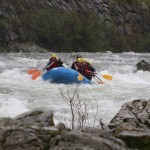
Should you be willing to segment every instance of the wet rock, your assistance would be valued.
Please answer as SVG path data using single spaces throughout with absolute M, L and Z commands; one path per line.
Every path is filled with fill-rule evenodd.
M 53 112 L 49 110 L 40 108 L 31 111 L 18 116 L 13 119 L 7 118 L 0 119 L 0 142 L 1 140 L 0 149 L 3 150 L 35 150 L 33 149 L 40 150 L 46 150 L 44 149 L 53 150 L 78 150 L 76 149 L 85 150 L 126 150 L 130 148 L 139 149 L 149 149 L 150 145 L 149 140 L 150 142 L 150 100 L 138 99 L 131 102 L 127 103 L 123 105 L 121 109 L 117 114 L 111 121 L 109 125 L 110 131 L 106 128 L 102 130 L 98 128 L 86 127 L 81 130 L 81 129 L 71 131 L 66 128 L 64 123 L 59 123 L 55 126 L 53 119 Z
M 141 61 L 136 64 L 137 69 L 140 70 L 146 71 L 150 71 L 150 62 L 148 62 L 144 60 Z
M 143 99 L 138 99 L 131 102 L 127 103 L 123 105 L 121 109 L 111 121 L 109 125 L 108 125 L 111 130 L 112 130 L 113 134 L 116 137 L 121 139 L 127 143 L 128 147 L 132 148 L 143 149 L 149 149 L 150 147 L 150 106 L 150 100 L 147 101 Z
M 10 44 L 9 43 L 8 48 L 9 50 L 15 52 L 20 52 L 31 53 L 35 53 L 40 52 L 41 53 L 48 52 L 46 49 L 42 48 L 37 45 L 33 43 L 24 43 L 20 42 L 20 43 L 15 42 Z
M 125 145 L 122 141 L 111 136 L 111 134 L 107 133 L 97 129 L 92 129 L 88 130 L 82 130 L 84 131 L 76 130 L 70 132 L 66 132 L 62 134 L 59 138 L 59 140 L 57 139 L 58 140 L 56 145 L 54 145 L 48 150 L 59 150 L 57 149 L 64 150 L 78 150 L 76 149 L 85 150 L 97 150 L 95 149 L 102 150 L 116 150 L 125 149 Z
M 19 121 L 9 118 L 1 118 L 0 121 L 0 129 L 10 127 L 14 128 L 13 127 L 18 125 L 19 123 Z
M 65 124 L 63 123 L 59 123 L 56 125 L 56 129 L 57 127 L 59 131 L 62 131 L 66 129 Z
M 23 124 L 19 121 L 14 119 L 8 118 L 1 118 L 0 121 L 0 133 L 1 149 L 4 150 L 26 150 L 39 149 L 40 150 L 44 149 L 44 144 L 38 137 L 38 132 L 37 132 L 33 129 L 30 127 Z
M 8 118 L 4 118 L 0 119 L 0 143 L 1 141 L 0 148 L 2 150 L 43 150 L 47 148 L 48 148 L 49 144 L 50 141 L 56 136 L 60 134 L 60 132 L 54 125 L 53 118 L 53 114 L 51 111 L 39 109 L 38 110 L 34 110 L 30 112 L 22 114 L 14 119 Z M 64 129 L 62 128 L 61 128 L 62 130 Z
M 24 124 L 30 125 L 34 125 L 39 127 L 54 126 L 53 116 L 53 112 L 49 110 L 40 109 L 36 109 L 38 110 L 35 110 L 28 112 L 16 117 L 15 119 L 23 123 Z
M 36 131 L 30 128 L 20 127 L 21 128 L 16 127 L 16 128 L 5 129 L 1 130 L 0 137 L 0 141 L 2 141 L 2 146 L 3 150 L 33 150 L 33 149 L 40 150 L 44 150 L 44 144 L 37 136 L 37 132 L 34 132 Z

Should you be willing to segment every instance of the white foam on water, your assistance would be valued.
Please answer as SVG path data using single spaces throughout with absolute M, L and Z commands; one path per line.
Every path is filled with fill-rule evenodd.
M 62 121 L 69 125 L 71 124 L 71 116 L 70 105 L 61 97 L 60 90 L 62 90 L 67 96 L 67 90 L 70 94 L 70 98 L 75 91 L 78 85 L 72 84 L 74 85 L 53 84 L 42 80 L 40 77 L 33 81 L 30 74 L 28 76 L 27 71 L 33 67 L 42 68 L 45 66 L 49 58 L 49 54 L 35 54 L 33 58 L 24 56 L 23 58 L 18 54 L 7 54 L 0 57 L 3 58 L 5 55 L 5 59 L 0 59 L 0 117 L 13 117 L 18 115 L 22 113 L 35 108 L 42 107 L 48 108 L 54 112 L 54 118 L 55 122 Z M 116 54 L 108 53 L 105 54 L 101 53 L 96 53 L 91 54 L 89 53 L 85 53 L 85 56 L 92 61 L 93 66 L 96 66 L 97 72 L 97 76 L 106 84 L 98 84 L 94 77 L 92 80 L 93 85 L 79 85 L 79 94 L 81 99 L 89 101 L 89 105 L 87 108 L 89 112 L 89 117 L 88 119 L 92 126 L 93 123 L 93 116 L 95 115 L 95 111 L 98 105 L 97 120 L 97 125 L 100 118 L 107 124 L 114 116 L 125 102 L 128 102 L 138 98 L 150 99 L 150 72 L 139 71 L 135 73 L 134 71 L 136 63 L 142 59 L 148 57 L 148 55 L 142 54 L 136 54 L 131 52 L 131 53 Z M 72 57 L 70 54 L 63 54 L 58 54 L 63 59 L 67 58 L 67 62 L 69 62 L 71 67 Z M 112 76 L 114 80 L 110 81 L 102 77 L 103 74 L 108 74 Z M 6 67 L 1 67 L 7 63 L 5 62 L 9 62 Z
M 3 117 L 14 117 L 19 114 L 26 112 L 29 110 L 26 106 L 26 102 L 19 99 L 19 97 L 17 98 L 18 97 L 13 97 L 13 95 L 9 95 L 5 96 L 7 95 L 4 96 L 0 95 L 1 100 L 0 101 L 0 108 L 1 106 L 0 112 L 0 116 Z

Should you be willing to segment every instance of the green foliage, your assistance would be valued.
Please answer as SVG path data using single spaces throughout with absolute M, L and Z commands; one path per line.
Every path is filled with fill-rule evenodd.
M 14 1 L 12 0 L 6 0 L 4 1 L 10 4 Z
M 85 51 L 90 52 L 103 51 L 108 50 L 108 41 L 99 35 L 103 34 L 104 30 L 108 30 L 108 28 L 106 29 L 105 25 L 100 19 L 97 15 L 83 12 L 81 13 L 74 11 L 67 13 L 63 11 L 52 9 L 44 9 L 42 10 L 36 14 L 31 14 L 33 15 L 28 16 L 29 21 L 28 27 L 29 25 L 29 28 L 35 31 L 37 35 L 38 39 L 35 41 L 45 46 L 50 49 L 53 49 L 60 52 L 61 51 L 71 52 L 72 51 Z M 31 38 L 32 40 L 33 33 L 29 33 L 31 34 Z
M 22 0 L 6 0 L 5 2 L 12 5 L 14 13 L 10 13 L 9 17 L 0 19 L 0 30 L 8 31 L 11 27 L 12 28 L 16 29 L 18 25 L 17 24 L 21 25 L 28 39 L 28 41 L 35 42 L 39 45 L 45 48 L 59 52 L 76 52 L 80 51 L 87 52 L 104 52 L 109 50 L 113 52 L 134 51 L 142 52 L 148 50 L 150 42 L 150 35 L 148 34 L 143 36 L 141 35 L 135 36 L 131 36 L 123 33 L 118 35 L 116 24 L 113 24 L 113 22 L 106 21 L 106 22 L 102 21 L 99 16 L 93 13 L 87 12 L 78 12 L 73 10 L 68 13 L 62 10 L 49 8 L 39 8 L 37 11 L 38 2 L 33 6 L 27 4 Z M 116 0 L 119 4 L 137 5 L 141 5 L 142 1 L 149 5 L 150 4 L 150 0 Z M 144 24 L 148 24 L 147 22 Z
M 142 2 L 146 2 L 144 3 L 150 6 L 150 0 L 115 0 L 121 4 L 125 4 L 134 5 L 141 5 Z
M 150 32 L 145 35 L 140 35 L 138 39 L 137 48 L 138 51 L 141 52 L 139 51 L 145 52 L 149 50 L 150 48 Z
M 10 26 L 7 21 L 6 19 L 0 19 L 0 29 L 3 30 L 7 30 L 11 27 Z
M 38 10 L 34 9 L 34 6 L 27 7 L 27 11 L 23 11 L 25 6 L 22 0 L 15 1 L 11 0 L 5 0 L 9 3 L 14 6 L 14 11 L 17 16 L 14 15 L 9 14 L 9 18 L 0 19 L 0 29 L 7 31 L 16 23 L 20 24 L 24 30 L 28 41 L 35 42 L 39 45 L 45 48 L 59 52 L 76 52 L 80 51 L 87 52 L 104 52 L 109 50 L 113 52 L 134 51 L 142 52 L 149 48 L 150 39 L 150 35 L 148 34 L 143 36 L 141 35 L 136 37 L 123 34 L 118 34 L 117 31 L 116 24 L 113 24 L 113 22 L 106 21 L 106 22 L 102 21 L 99 16 L 93 13 L 87 12 L 78 12 L 73 10 L 68 13 L 62 10 L 49 8 L 39 9 Z M 126 3 L 132 5 L 140 4 L 141 0 L 115 0 L 121 3 Z M 149 4 L 150 0 L 143 0 L 145 2 Z M 18 22 L 17 17 L 22 21 Z

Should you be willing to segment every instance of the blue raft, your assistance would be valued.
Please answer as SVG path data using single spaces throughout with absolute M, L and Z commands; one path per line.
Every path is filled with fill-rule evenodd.
M 56 67 L 58 68 L 54 68 L 50 70 L 44 74 L 43 73 L 42 77 L 44 81 L 46 80 L 50 80 L 50 82 L 58 83 L 69 84 L 77 83 L 77 84 L 81 83 L 86 84 L 91 84 L 91 81 L 90 81 L 86 78 L 80 74 L 76 71 L 72 69 L 63 67 Z

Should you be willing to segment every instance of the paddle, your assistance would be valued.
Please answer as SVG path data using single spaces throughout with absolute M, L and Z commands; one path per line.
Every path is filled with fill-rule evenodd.
M 112 76 L 107 74 L 103 74 L 105 75 L 101 75 L 102 77 L 108 80 L 112 80 Z
M 42 71 L 39 70 L 36 72 L 35 73 L 32 77 L 31 76 L 32 80 L 34 80 L 39 77 L 42 73 Z
M 105 82 L 104 82 L 98 76 L 95 75 L 93 76 L 94 78 L 98 82 L 98 84 L 104 84 Z M 99 79 L 99 81 L 97 79 Z M 95 77 L 97 77 L 95 78 Z M 98 78 L 96 79 L 96 78 Z
M 44 70 L 48 68 L 52 65 L 54 64 L 54 62 L 52 63 L 48 66 L 47 66 L 41 70 L 39 70 L 35 71 L 35 72 L 31 78 L 33 79 L 31 80 L 34 80 L 38 78 L 43 72 Z M 32 71 L 31 70 L 31 72 L 32 72 Z
M 33 80 L 37 79 L 43 72 L 46 68 L 47 70 L 47 67 L 43 68 L 42 70 L 38 70 L 34 73 L 32 77 L 31 76 L 32 80 Z
M 27 71 L 29 75 L 32 75 L 38 71 L 40 70 L 35 69 L 31 69 Z

